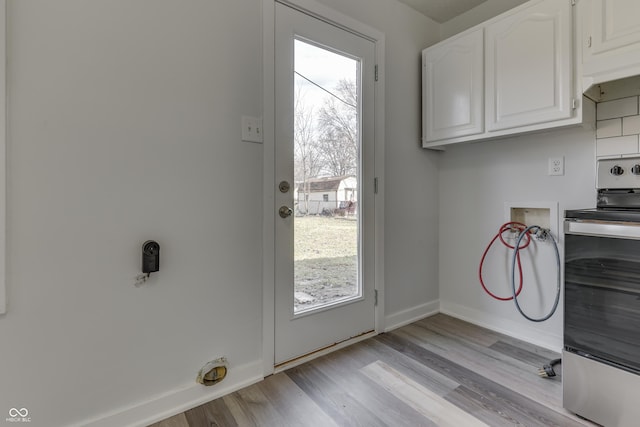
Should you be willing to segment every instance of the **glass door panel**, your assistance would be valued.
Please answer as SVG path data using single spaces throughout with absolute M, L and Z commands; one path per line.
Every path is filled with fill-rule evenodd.
M 362 291 L 359 281 L 359 212 L 358 208 L 359 146 L 359 61 L 297 38 L 294 43 L 294 182 L 294 313 L 298 314 L 362 297 Z

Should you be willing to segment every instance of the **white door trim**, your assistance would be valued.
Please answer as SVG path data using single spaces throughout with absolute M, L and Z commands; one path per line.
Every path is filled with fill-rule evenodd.
M 265 376 L 274 373 L 275 305 L 275 235 L 274 231 L 275 215 L 275 124 L 274 108 L 275 102 L 275 72 L 274 68 L 275 42 L 275 1 L 280 2 L 322 20 L 369 39 L 375 43 L 379 77 L 375 87 L 375 173 L 378 183 L 378 191 L 375 198 L 375 288 L 378 293 L 378 303 L 375 309 L 375 330 L 378 334 L 384 331 L 384 172 L 385 101 L 384 72 L 385 34 L 312 0 L 262 0 L 263 26 L 263 154 L 264 158 L 263 185 L 263 337 L 262 348 L 263 372 Z

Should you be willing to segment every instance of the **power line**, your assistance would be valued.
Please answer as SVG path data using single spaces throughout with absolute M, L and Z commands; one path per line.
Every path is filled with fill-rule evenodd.
M 326 92 L 330 95 L 334 97 L 346 105 L 347 105 L 355 109 L 358 107 L 346 101 L 332 92 L 326 89 L 300 73 L 299 72 L 294 70 L 295 75 L 296 74 L 310 83 L 317 87 Z

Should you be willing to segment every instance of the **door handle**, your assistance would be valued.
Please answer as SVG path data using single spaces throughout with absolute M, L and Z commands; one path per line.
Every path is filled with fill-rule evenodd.
M 290 207 L 286 206 L 281 206 L 278 212 L 281 218 L 286 218 L 292 215 L 293 211 Z

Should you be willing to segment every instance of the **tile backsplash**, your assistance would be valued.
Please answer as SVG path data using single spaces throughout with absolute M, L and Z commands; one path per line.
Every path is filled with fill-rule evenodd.
M 616 157 L 640 154 L 639 135 L 640 137 L 640 115 L 639 96 L 632 96 L 624 98 L 598 103 L 596 107 L 597 130 L 596 131 L 596 155 L 599 157 Z

